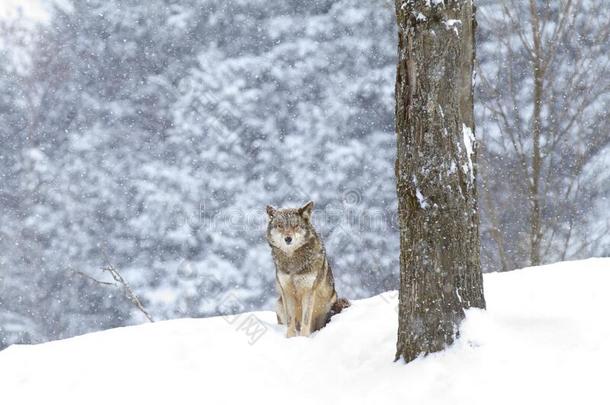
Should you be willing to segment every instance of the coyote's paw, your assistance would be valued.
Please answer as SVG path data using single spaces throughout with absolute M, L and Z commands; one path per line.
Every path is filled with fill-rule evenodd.
M 289 338 L 297 336 L 296 328 L 292 327 L 288 327 L 288 328 L 287 332 L 286 337 Z

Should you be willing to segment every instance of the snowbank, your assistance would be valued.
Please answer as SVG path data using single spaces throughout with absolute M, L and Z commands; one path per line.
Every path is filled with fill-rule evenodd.
M 359 301 L 311 338 L 284 339 L 284 329 L 275 324 L 275 315 L 270 312 L 255 312 L 227 318 L 185 319 L 111 330 L 34 346 L 13 346 L 0 353 L 0 400 L 2 404 L 123 404 L 129 401 L 139 404 L 225 404 L 248 403 L 287 404 L 553 404 L 609 404 L 610 398 L 607 383 L 610 360 L 610 296 L 607 291 L 610 280 L 610 259 L 589 259 L 484 276 L 488 311 L 470 310 L 462 327 L 462 338 L 446 351 L 419 359 L 410 364 L 393 363 L 397 323 L 397 294 L 391 292 Z

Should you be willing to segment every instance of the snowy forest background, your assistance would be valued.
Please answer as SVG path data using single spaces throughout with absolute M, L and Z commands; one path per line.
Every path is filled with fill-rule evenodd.
M 269 308 L 275 299 L 273 265 L 264 237 L 266 204 L 284 206 L 316 201 L 315 221 L 326 243 L 340 294 L 356 299 L 398 287 L 399 240 L 396 223 L 394 100 L 396 37 L 392 0 L 80 0 L 2 0 L 0 31 L 0 349 L 15 342 L 39 342 L 145 320 L 118 288 L 100 285 L 82 274 L 109 281 L 102 268 L 111 264 L 123 274 L 155 319 L 207 316 L 232 311 Z M 604 0 L 536 1 L 544 51 L 544 93 L 535 94 L 531 27 L 533 20 L 528 0 L 479 0 L 478 7 L 476 102 L 483 271 L 505 271 L 537 263 L 609 255 L 610 131 L 608 127 L 610 10 Z M 532 137 L 534 104 L 541 105 L 541 132 L 537 142 Z M 532 231 L 533 199 L 540 201 L 541 229 Z M 532 253 L 532 239 L 540 239 L 539 260 Z M 531 158 L 536 147 L 541 161 Z

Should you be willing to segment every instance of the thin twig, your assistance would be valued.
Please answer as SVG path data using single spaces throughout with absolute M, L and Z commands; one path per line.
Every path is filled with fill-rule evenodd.
M 101 270 L 109 272 L 115 281 L 122 287 L 126 297 L 143 313 L 150 322 L 154 322 L 154 321 L 150 314 L 146 310 L 138 297 L 121 275 L 116 268 L 115 268 L 110 264 L 106 264 L 108 265 Z
M 87 274 L 80 271 L 73 271 L 74 275 L 75 273 L 101 285 L 116 287 L 122 289 L 125 296 L 151 323 L 155 321 L 145 308 L 136 294 L 120 273 L 110 262 L 106 253 L 105 249 L 102 249 L 102 254 L 106 263 L 105 267 L 102 267 L 101 271 L 108 271 L 115 282 L 107 282 L 99 280 Z
M 75 274 L 79 275 L 88 279 L 96 283 L 102 285 L 107 286 L 120 287 L 115 283 L 102 281 L 95 278 L 81 271 L 76 271 L 72 270 L 72 273 Z

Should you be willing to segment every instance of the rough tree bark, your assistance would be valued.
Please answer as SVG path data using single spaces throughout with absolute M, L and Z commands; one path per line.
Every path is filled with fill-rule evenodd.
M 474 31 L 476 25 L 472 0 L 395 0 L 399 37 L 396 88 L 396 113 L 397 151 L 396 169 L 401 249 L 400 264 L 399 324 L 396 359 L 402 358 L 408 362 L 421 355 L 441 350 L 454 341 L 465 310 L 470 307 L 485 308 L 480 267 L 476 180 L 476 143 L 474 137 L 473 98 Z

